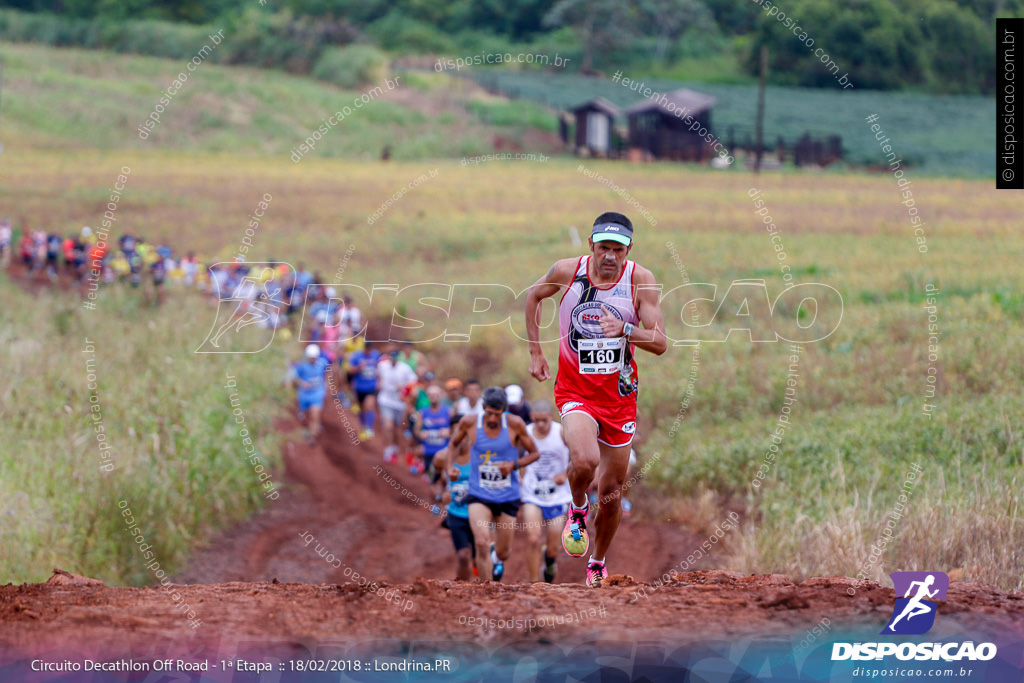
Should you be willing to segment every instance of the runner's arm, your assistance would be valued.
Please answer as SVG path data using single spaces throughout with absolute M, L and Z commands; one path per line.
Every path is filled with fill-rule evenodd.
M 538 460 L 540 456 L 535 442 L 526 429 L 525 423 L 521 418 L 517 418 L 514 422 L 510 419 L 509 426 L 517 434 L 517 445 L 526 451 L 525 455 L 519 458 L 515 463 L 516 467 L 520 468 L 530 464 Z
M 562 259 L 554 263 L 547 273 L 532 285 L 527 292 L 525 308 L 525 321 L 531 359 L 529 368 L 531 376 L 541 382 L 550 378 L 550 370 L 540 342 L 539 318 L 541 303 L 544 299 L 553 296 L 567 286 L 571 280 L 574 259 Z
M 422 414 L 418 411 L 412 410 L 419 416 L 414 421 L 412 418 L 412 413 L 410 413 L 410 422 L 412 423 L 413 431 L 415 438 L 422 441 L 423 440 L 422 429 Z M 435 459 L 436 461 L 436 454 Z
M 290 376 L 292 383 L 293 388 L 297 389 L 300 388 L 310 388 L 310 383 L 300 378 L 296 370 L 293 365 L 292 372 Z
M 667 349 L 667 340 L 663 315 L 659 303 L 659 289 L 652 273 L 648 270 L 637 265 L 636 269 L 637 313 L 643 328 L 636 328 L 628 341 L 639 348 L 657 355 L 663 354 Z
M 447 446 L 436 453 L 433 461 L 436 471 L 441 473 L 439 479 L 441 500 L 442 504 L 447 505 L 451 499 L 450 490 L 450 480 L 447 465 L 448 451 Z
M 449 451 L 457 454 L 463 441 L 468 435 L 468 428 L 475 422 L 475 416 L 471 415 L 466 415 L 456 425 L 455 430 L 449 443 Z
M 448 468 L 446 472 L 446 476 L 449 482 L 455 481 L 461 478 L 461 473 L 455 461 L 467 453 L 468 448 L 468 444 L 465 440 L 457 449 L 453 448 L 450 443 L 444 450 L 445 453 L 450 455 L 452 462 L 448 464 Z

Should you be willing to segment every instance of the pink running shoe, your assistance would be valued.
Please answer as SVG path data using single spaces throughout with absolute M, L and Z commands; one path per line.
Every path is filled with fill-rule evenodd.
M 586 573 L 587 577 L 586 582 L 588 587 L 601 587 L 608 576 L 608 571 L 605 564 L 591 560 L 588 564 Z

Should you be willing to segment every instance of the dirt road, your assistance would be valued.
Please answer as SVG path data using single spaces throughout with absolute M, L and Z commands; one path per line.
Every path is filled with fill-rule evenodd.
M 432 503 L 426 483 L 397 465 L 382 464 L 376 445 L 353 442 L 354 418 L 327 405 L 323 446 L 287 443 L 284 455 L 290 486 L 259 515 L 213 539 L 168 588 L 113 587 L 59 572 L 46 583 L 0 587 L 0 681 L 245 680 L 591 680 L 671 679 L 736 680 L 849 680 L 855 662 L 832 662 L 829 656 L 833 641 L 876 641 L 894 606 L 892 589 L 841 577 L 811 579 L 797 584 L 780 575 L 749 576 L 714 570 L 715 552 L 695 563 L 697 571 L 678 572 L 689 554 L 708 537 L 685 530 L 679 523 L 644 520 L 642 494 L 637 493 L 638 514 L 623 524 L 610 557 L 611 585 L 593 591 L 582 586 L 583 560 L 561 559 L 556 585 L 526 583 L 522 533 L 518 533 L 503 584 L 455 582 L 451 537 L 428 508 Z M 979 585 L 953 583 L 929 639 L 998 643 L 999 656 L 980 665 L 973 680 L 1021 680 L 1024 633 L 1024 595 L 1003 593 Z M 87 671 L 102 661 L 125 671 Z M 277 426 L 288 433 L 298 427 L 290 418 Z M 192 623 L 182 613 L 183 602 L 196 614 Z

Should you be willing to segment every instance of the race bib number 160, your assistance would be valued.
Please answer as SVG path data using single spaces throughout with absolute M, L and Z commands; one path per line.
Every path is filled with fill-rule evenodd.
M 579 369 L 582 374 L 614 374 L 619 372 L 623 366 L 624 352 L 626 340 L 623 336 L 618 338 L 579 339 L 577 343 L 579 356 Z

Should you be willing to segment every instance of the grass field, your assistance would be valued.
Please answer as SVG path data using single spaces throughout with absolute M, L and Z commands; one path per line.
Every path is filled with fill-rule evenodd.
M 790 141 L 809 131 L 816 136 L 842 135 L 845 160 L 856 165 L 885 166 L 877 141 L 864 118 L 874 113 L 906 165 L 931 175 L 952 176 L 994 176 L 995 170 L 995 99 L 978 96 L 939 96 L 910 93 L 893 93 L 853 89 L 841 91 L 773 86 L 767 89 L 764 130 L 766 144 L 771 148 L 779 135 Z M 476 74 L 477 81 L 499 92 L 562 110 L 601 96 L 624 108 L 641 100 L 642 95 L 611 80 L 556 73 L 491 71 Z M 715 96 L 718 101 L 712 113 L 713 130 L 726 145 L 730 128 L 735 128 L 737 142 L 753 134 L 756 117 L 757 85 L 748 84 L 700 83 L 663 79 L 642 78 L 637 74 L 622 74 L 660 93 L 686 87 Z
M 355 112 L 344 121 L 347 135 L 329 135 L 315 145 L 314 157 L 377 160 L 385 146 L 390 146 L 393 159 L 456 158 L 488 152 L 495 134 L 517 143 L 535 122 L 550 130 L 557 124 L 539 104 L 522 103 L 498 119 L 489 115 L 495 100 L 463 80 L 431 72 L 390 73 L 388 78 L 399 86 L 389 90 L 385 81 L 359 91 L 346 91 L 317 80 L 251 68 L 227 67 L 206 62 L 195 70 L 157 115 L 161 119 L 146 139 L 139 138 L 138 129 L 154 111 L 165 92 L 184 69 L 187 62 L 79 49 L 64 49 L 0 42 L 0 59 L 4 61 L 3 106 L 0 122 L 0 140 L 7 150 L 172 149 L 230 153 L 240 158 L 274 156 L 286 158 L 331 115 L 348 107 Z M 357 109 L 352 103 L 378 84 L 383 92 Z
M 332 114 L 351 104 L 364 93 L 345 91 L 316 80 L 271 71 L 203 64 L 174 96 L 147 140 L 140 139 L 136 129 L 145 121 L 183 66 L 172 60 L 0 42 L 5 77 L 0 142 L 8 149 L 168 149 L 225 153 L 240 157 L 287 156 Z M 491 152 L 496 136 L 531 152 L 557 149 L 555 112 L 600 95 L 624 107 L 640 99 L 639 94 L 609 80 L 542 72 L 485 71 L 474 75 L 481 83 L 517 99 L 511 101 L 487 95 L 466 78 L 426 71 L 405 70 L 388 76 L 401 86 L 370 101 L 344 120 L 346 135 L 325 135 L 311 155 L 320 158 L 377 159 L 386 145 L 396 160 L 466 157 Z M 766 140 L 797 138 L 805 132 L 842 135 L 846 160 L 857 165 L 884 165 L 884 157 L 865 117 L 873 112 L 911 173 L 971 177 L 995 174 L 994 99 L 875 92 L 771 88 L 766 105 Z M 749 84 L 698 84 L 646 78 L 645 85 L 663 92 L 686 85 L 718 97 L 712 120 L 716 133 L 728 144 L 730 128 L 735 128 L 737 142 L 753 132 L 757 88 Z
M 5 371 L 0 379 L 0 409 L 4 414 L 0 468 L 4 523 L 0 528 L 0 576 L 4 582 L 41 582 L 53 567 L 68 568 L 112 583 L 151 584 L 155 577 L 142 564 L 117 502 L 130 509 L 163 572 L 182 566 L 192 548 L 216 530 L 245 518 L 265 500 L 252 462 L 279 465 L 278 445 L 269 425 L 284 403 L 279 386 L 284 373 L 282 350 L 275 347 L 242 363 L 239 356 L 192 354 L 212 323 L 199 296 L 175 295 L 159 310 L 143 304 L 137 293 L 114 289 L 102 291 L 95 310 L 83 310 L 68 291 L 31 298 L 5 277 L 1 278 L 0 339 Z M 260 461 L 249 461 L 241 442 L 225 374 L 241 375 L 234 404 L 245 413 L 245 426 L 253 432 Z
M 600 210 L 623 210 L 638 223 L 634 255 L 669 289 L 690 281 L 716 284 L 715 304 L 698 309 L 700 348 L 674 346 L 663 358 L 641 358 L 641 456 L 655 462 L 644 484 L 697 500 L 713 511 L 740 503 L 747 511 L 743 536 L 732 539 L 733 567 L 758 572 L 781 571 L 797 576 L 836 573 L 880 579 L 890 570 L 963 568 L 967 576 L 1019 591 L 1024 563 L 1019 553 L 1022 451 L 1018 429 L 1023 348 L 1019 269 L 1024 243 L 1015 227 L 1020 203 L 987 181 L 915 179 L 913 196 L 924 220 L 928 251 L 921 254 L 892 178 L 837 174 L 726 175 L 676 166 L 566 161 L 371 163 L 263 158 L 184 152 L 14 150 L 0 171 L 0 214 L 63 232 L 97 221 L 119 167 L 133 169 L 118 209 L 118 226 L 214 259 L 232 255 L 261 194 L 274 195 L 249 258 L 304 261 L 329 280 L 369 289 L 375 283 L 491 283 L 522 291 L 556 258 L 582 253 L 570 242 L 570 226 L 582 232 Z M 176 448 L 179 466 L 199 477 L 201 459 L 226 446 L 223 365 L 190 355 L 206 331 L 201 318 L 171 333 L 189 315 L 169 307 L 142 324 L 111 299 L 107 312 L 66 312 L 67 342 L 42 341 L 53 370 L 11 361 L 4 406 L 50 418 L 25 427 L 8 424 L 8 442 L 21 444 L 1 460 L 8 501 L 29 500 L 41 510 L 61 504 L 79 458 L 92 465 L 83 417 L 80 337 L 90 333 L 118 343 L 101 352 L 113 435 L 147 463 L 154 432 L 163 450 L 176 440 L 166 420 L 210 420 L 211 441 Z M 784 402 L 790 350 L 787 344 L 752 344 L 736 333 L 726 342 L 712 342 L 742 321 L 738 299 L 713 314 L 734 279 L 763 279 L 771 300 L 785 288 L 777 254 L 749 195 L 759 188 L 798 283 L 827 283 L 843 296 L 843 318 L 832 336 L 802 348 L 789 426 L 760 486 L 751 485 L 763 463 Z M 494 383 L 521 382 L 531 398 L 550 397 L 551 388 L 527 378 L 527 350 L 509 327 L 475 329 L 471 345 L 432 343 L 441 373 L 477 374 Z M 21 516 L 13 533 L 34 559 L 0 570 L 3 579 L 40 578 L 56 559 L 52 546 L 93 503 L 84 484 L 76 507 L 60 516 Z M 134 472 L 126 484 L 139 497 L 166 501 L 152 519 L 177 540 L 167 554 L 176 558 L 210 526 L 192 509 L 197 499 L 165 489 L 165 477 Z M 283 357 L 258 353 L 234 374 L 251 376 L 250 415 L 272 413 L 273 381 L 283 367 Z M 459 288 L 450 322 L 407 295 L 396 308 L 435 331 L 468 324 L 474 292 Z M 45 341 L 55 322 L 27 304 L 4 314 L 7 335 Z M 867 560 L 915 462 L 922 470 L 880 562 Z M 153 398 L 151 384 L 172 367 L 173 396 L 192 395 L 224 409 L 174 408 L 176 399 Z M 935 287 L 938 349 L 929 361 L 927 286 Z M 58 466 L 41 473 L 13 453 L 54 453 Z M 692 312 L 665 303 L 669 329 L 682 331 Z M 109 557 L 123 557 L 128 538 L 111 534 Z M 47 390 L 12 394 L 43 374 Z M 202 503 L 234 510 L 220 491 Z M 75 391 L 64 414 L 54 402 L 71 387 Z M 521 330 L 519 305 L 506 299 L 516 329 Z M 929 366 L 937 377 L 935 397 L 927 399 Z M 66 448 L 68 433 L 79 435 L 78 452 Z M 393 310 L 376 302 L 368 307 L 378 317 Z M 751 313 L 765 314 L 762 300 L 750 299 Z M 42 311 L 71 306 L 51 302 Z M 273 353 L 295 354 L 290 344 Z M 357 134 L 339 126 L 338 137 Z

